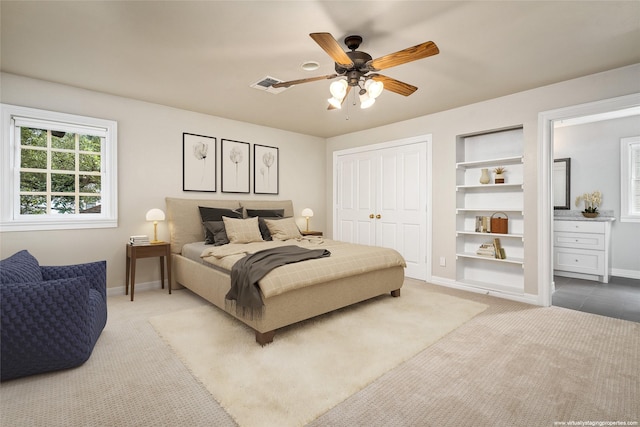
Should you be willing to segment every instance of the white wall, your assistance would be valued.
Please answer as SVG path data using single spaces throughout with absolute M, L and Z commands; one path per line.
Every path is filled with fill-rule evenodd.
M 554 132 L 554 158 L 571 158 L 571 170 L 570 209 L 579 211 L 583 209 L 583 205 L 576 207 L 574 202 L 577 196 L 599 190 L 604 194 L 600 210 L 613 210 L 617 220 L 612 224 L 611 237 L 611 266 L 614 275 L 619 274 L 640 278 L 640 253 L 638 249 L 640 240 L 640 223 L 620 222 L 621 197 L 620 192 L 620 138 L 640 135 L 640 116 L 635 116 L 557 128 Z
M 315 214 L 312 223 L 314 229 L 322 230 L 325 223 L 326 177 L 324 139 L 138 101 L 3 73 L 0 77 L 1 102 L 10 104 L 114 120 L 118 121 L 118 191 L 119 223 L 118 228 L 29 232 L 0 232 L 0 257 L 4 258 L 21 249 L 28 249 L 44 265 L 60 265 L 106 259 L 108 263 L 108 287 L 124 286 L 125 266 L 125 245 L 131 234 L 153 234 L 153 226 L 145 221 L 146 210 L 156 207 L 165 209 L 164 197 L 232 199 L 242 198 L 267 199 L 292 199 L 297 217 L 305 206 L 312 208 Z M 220 192 L 220 138 L 278 147 L 280 158 L 280 195 L 229 194 Z M 212 136 L 218 138 L 218 177 L 216 193 L 182 192 L 182 132 Z M 136 284 L 159 281 L 158 260 L 144 259 L 138 262 Z M 159 239 L 170 240 L 166 223 L 159 223 Z M 253 159 L 251 169 L 253 175 Z
M 419 135 L 433 134 L 433 174 L 432 195 L 433 205 L 432 224 L 432 275 L 443 280 L 456 280 L 455 249 L 455 144 L 457 135 L 517 125 L 524 125 L 525 161 L 524 173 L 525 197 L 525 293 L 538 295 L 537 245 L 539 240 L 538 225 L 538 142 L 538 113 L 544 111 L 640 92 L 640 64 L 584 77 L 507 96 L 382 127 L 327 139 L 327 178 L 332 181 L 331 164 L 333 152 L 347 148 L 388 141 Z M 440 267 L 438 261 L 441 256 L 446 258 L 446 267 Z M 332 217 L 327 221 L 327 228 L 331 234 Z M 330 193 L 327 200 L 327 206 L 331 206 Z

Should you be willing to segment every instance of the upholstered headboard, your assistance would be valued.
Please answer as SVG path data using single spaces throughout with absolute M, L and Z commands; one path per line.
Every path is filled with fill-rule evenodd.
M 243 207 L 246 215 L 246 209 L 284 209 L 284 217 L 290 217 L 294 215 L 292 200 L 223 200 L 200 199 L 189 199 L 165 197 L 167 214 L 171 243 L 171 249 L 172 253 L 181 253 L 182 248 L 185 244 L 204 240 L 204 233 L 198 206 L 235 209 Z

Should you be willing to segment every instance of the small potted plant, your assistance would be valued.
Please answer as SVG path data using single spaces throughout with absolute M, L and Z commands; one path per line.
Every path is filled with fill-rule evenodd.
M 591 193 L 585 193 L 582 195 L 577 197 L 575 203 L 577 207 L 581 203 L 579 202 L 584 202 L 584 209 L 582 212 L 583 216 L 590 218 L 594 218 L 599 215 L 598 208 L 602 201 L 602 195 L 600 191 L 595 191 Z
M 497 167 L 493 170 L 495 174 L 494 180 L 495 184 L 503 184 L 505 181 L 504 176 L 504 172 L 506 172 L 506 168 L 502 167 Z

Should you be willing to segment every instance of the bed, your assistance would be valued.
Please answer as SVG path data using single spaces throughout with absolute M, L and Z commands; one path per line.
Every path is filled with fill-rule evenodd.
M 301 238 L 295 240 L 277 241 L 274 245 L 294 244 L 309 248 L 325 248 L 332 253 L 328 258 L 316 259 L 276 268 L 258 281 L 264 306 L 261 316 L 249 317 L 240 315 L 225 302 L 225 296 L 231 288 L 230 265 L 244 255 L 236 243 L 217 247 L 204 244 L 204 233 L 200 208 L 218 208 L 235 210 L 242 213 L 245 219 L 247 212 L 270 209 L 282 210 L 285 218 L 294 216 L 293 205 L 290 200 L 271 201 L 251 200 L 221 200 L 172 198 L 166 197 L 167 216 L 171 239 L 172 288 L 177 289 L 185 287 L 241 321 L 254 330 L 256 342 L 263 346 L 273 341 L 277 329 L 387 293 L 398 298 L 404 279 L 405 262 L 401 255 L 392 249 L 350 244 L 317 237 Z M 246 244 L 247 251 L 255 251 L 265 247 L 261 242 Z M 305 274 L 310 271 L 325 271 L 328 275 Z M 283 276 L 293 276 L 300 278 L 283 282 Z M 338 264 L 349 265 L 338 273 Z

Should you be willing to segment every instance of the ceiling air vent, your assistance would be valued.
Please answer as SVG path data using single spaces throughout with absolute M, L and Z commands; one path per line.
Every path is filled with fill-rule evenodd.
M 288 88 L 273 88 L 272 85 L 276 83 L 279 83 L 283 81 L 269 76 L 267 76 L 255 83 L 250 85 L 250 87 L 263 91 L 270 92 L 268 93 L 276 94 L 282 92 Z

